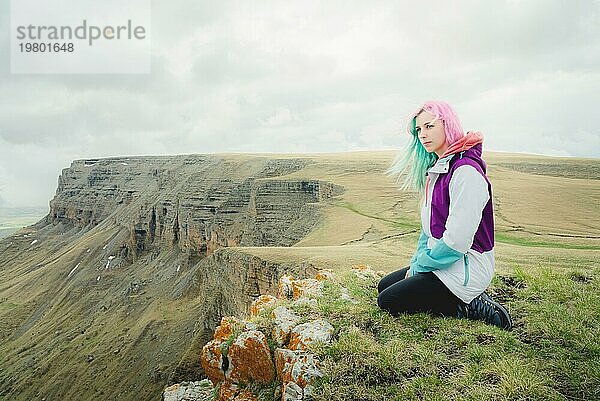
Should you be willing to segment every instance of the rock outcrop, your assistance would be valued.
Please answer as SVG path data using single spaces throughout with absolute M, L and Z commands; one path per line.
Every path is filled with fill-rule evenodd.
M 300 318 L 283 304 L 288 298 L 299 299 L 301 295 L 306 299 L 306 292 L 293 291 L 289 288 L 304 288 L 307 283 L 321 283 L 324 277 L 333 278 L 331 271 L 323 271 L 316 274 L 320 280 L 312 279 L 296 280 L 291 276 L 282 276 L 279 283 L 278 298 L 267 295 L 260 295 L 250 307 L 250 320 L 239 320 L 234 317 L 223 317 L 214 334 L 213 339 L 203 347 L 200 357 L 203 368 L 213 385 L 218 388 L 218 401 L 247 400 L 257 400 L 256 395 L 247 388 L 248 384 L 267 386 L 276 380 L 281 383 L 281 387 L 275 395 L 280 397 L 282 401 L 305 400 L 311 394 L 313 381 L 322 376 L 318 360 L 308 350 L 310 345 L 315 342 L 330 343 L 334 330 L 333 326 L 322 318 L 301 323 Z M 273 331 L 259 329 L 252 319 L 271 309 L 271 313 L 267 315 L 274 325 Z M 311 291 L 310 296 L 319 298 L 320 292 Z M 245 387 L 245 392 L 239 393 L 240 386 Z
M 201 381 L 191 382 L 184 382 L 172 385 L 166 388 L 163 393 L 163 401 L 211 401 L 213 398 L 213 393 L 214 389 L 209 380 L 205 379 Z

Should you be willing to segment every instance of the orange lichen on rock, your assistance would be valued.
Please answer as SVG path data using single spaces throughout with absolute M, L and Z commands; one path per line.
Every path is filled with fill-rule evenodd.
M 235 401 L 258 401 L 257 397 L 253 394 L 251 390 L 247 389 L 243 389 L 239 391 L 234 400 Z
M 248 389 L 241 389 L 235 384 L 230 381 L 226 381 L 221 384 L 218 393 L 218 401 L 258 401 L 257 397 Z
M 306 387 L 314 383 L 315 379 L 324 375 L 318 367 L 318 363 L 314 355 L 306 353 L 302 351 L 294 351 L 280 348 L 275 350 L 275 358 L 277 374 L 283 385 L 282 391 L 285 392 L 290 383 L 293 383 L 297 386 L 291 386 L 296 390 L 300 389 L 299 394 L 303 394 Z
M 270 295 L 262 295 L 255 299 L 252 303 L 250 307 L 250 314 L 252 317 L 256 316 L 264 309 L 275 304 L 277 302 L 277 298 Z
M 353 264 L 352 269 L 360 271 L 364 271 L 370 269 L 370 266 L 362 264 L 358 265 L 354 265 Z
M 234 317 L 223 317 L 220 324 L 215 330 L 214 339 L 204 346 L 201 353 L 201 364 L 209 380 L 215 385 L 219 384 L 218 401 L 257 401 L 257 397 L 248 389 L 244 388 L 248 384 L 272 384 L 278 377 L 282 383 L 282 400 L 301 400 L 309 395 L 315 378 L 322 376 L 315 356 L 307 353 L 308 345 L 315 341 L 329 342 L 334 332 L 333 326 L 324 320 L 317 320 L 299 325 L 300 317 L 284 306 L 279 306 L 270 314 L 273 321 L 273 329 L 269 334 L 280 347 L 289 342 L 286 348 L 278 348 L 272 356 L 265 334 L 258 329 L 258 324 L 252 321 L 240 320 Z M 317 297 L 322 295 L 323 281 L 334 277 L 332 270 L 324 269 L 316 274 L 315 279 L 294 280 L 293 276 L 282 276 L 279 281 L 278 297 L 283 298 L 294 298 L 293 304 L 308 304 L 316 308 L 316 300 L 308 297 Z M 279 299 L 269 295 L 261 295 L 250 305 L 250 315 L 256 318 L 265 308 L 277 304 Z M 364 270 L 371 269 L 366 265 Z
M 302 280 L 296 280 L 292 281 L 292 294 L 293 299 L 298 299 L 303 296 L 309 296 L 307 295 L 318 296 L 322 296 L 322 289 L 323 283 L 315 279 L 304 279 Z
M 212 340 L 202 348 L 201 355 L 201 364 L 204 371 L 207 376 L 214 385 L 226 378 L 222 369 L 223 357 L 220 347 L 222 341 L 218 340 Z
M 288 367 L 292 365 L 297 359 L 297 352 L 290 350 L 286 348 L 277 348 L 274 353 L 275 364 L 277 376 L 283 384 L 284 383 L 292 379 L 290 370 Z
M 315 279 L 319 281 L 322 281 L 333 278 L 334 275 L 332 270 L 328 269 L 325 269 L 321 270 L 316 274 Z
M 216 329 L 213 338 L 216 340 L 226 341 L 234 332 L 237 325 L 238 326 L 240 322 L 234 317 L 231 316 L 227 317 L 222 317 L 220 325 Z
M 221 384 L 218 391 L 218 400 L 221 401 L 230 401 L 234 399 L 236 395 L 239 390 L 237 385 L 229 381 L 225 381 L 221 383 Z
M 304 389 L 307 385 L 312 384 L 317 377 L 323 377 L 323 373 L 319 370 L 317 361 L 313 354 L 302 354 L 297 356 L 296 360 L 291 365 L 288 369 L 289 369 L 290 380 L 297 384 Z M 284 367 L 284 377 L 287 377 L 287 373 Z
M 274 369 L 269 347 L 265 336 L 262 332 L 255 330 L 249 330 L 241 333 L 229 347 L 228 354 L 229 367 L 225 374 L 227 379 L 240 383 L 246 383 L 251 379 L 258 382 L 267 383 L 273 379 Z

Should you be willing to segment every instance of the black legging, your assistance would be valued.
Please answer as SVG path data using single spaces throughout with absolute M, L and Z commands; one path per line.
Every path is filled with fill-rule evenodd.
M 395 316 L 401 313 L 411 313 L 428 312 L 433 314 L 456 317 L 458 310 L 458 306 L 464 303 L 449 290 L 439 279 L 433 272 L 419 273 L 411 277 L 404 279 L 409 267 L 406 267 L 391 273 L 382 278 L 378 284 L 378 304 L 380 308 Z

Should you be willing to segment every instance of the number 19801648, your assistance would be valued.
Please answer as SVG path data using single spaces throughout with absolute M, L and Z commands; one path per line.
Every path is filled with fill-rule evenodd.
M 53 52 L 74 52 L 74 43 L 38 43 L 36 42 L 32 43 L 26 42 L 28 43 L 19 43 L 20 51 L 23 52 L 39 52 L 41 53 L 46 52 L 50 53 Z

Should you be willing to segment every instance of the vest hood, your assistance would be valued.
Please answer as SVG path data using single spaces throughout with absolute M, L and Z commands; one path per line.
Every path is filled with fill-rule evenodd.
M 440 159 L 460 153 L 460 157 L 467 157 L 478 162 L 485 174 L 486 170 L 486 164 L 481 157 L 482 155 L 483 134 L 479 131 L 469 131 L 466 135 L 449 146 L 449 147 L 440 158 Z

